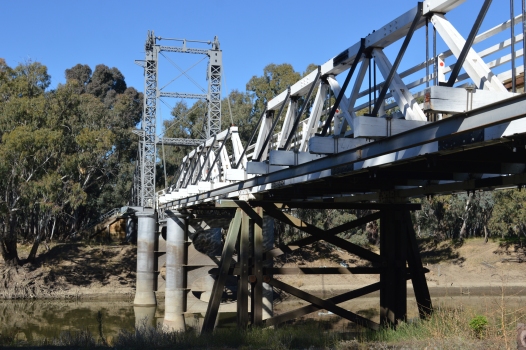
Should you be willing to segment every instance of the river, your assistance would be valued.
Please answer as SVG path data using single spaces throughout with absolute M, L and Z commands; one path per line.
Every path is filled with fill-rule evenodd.
M 102 323 L 102 335 L 110 342 L 121 331 L 133 331 L 136 325 L 145 324 L 152 325 L 162 321 L 164 313 L 164 303 L 160 302 L 157 307 L 134 307 L 132 300 L 122 301 L 76 301 L 36 300 L 6 300 L 0 302 L 0 336 L 5 339 L 13 339 L 19 342 L 26 342 L 33 343 L 45 339 L 58 337 L 61 332 L 89 330 L 96 339 L 100 337 L 100 323 Z M 485 293 L 482 289 L 475 294 L 473 290 L 469 294 L 449 293 L 439 293 L 432 295 L 432 300 L 435 307 L 444 307 L 451 308 L 462 307 L 477 313 L 488 315 L 493 312 L 497 312 L 501 306 L 509 310 L 524 308 L 526 297 L 524 292 L 509 291 L 504 299 L 493 293 Z M 353 311 L 375 321 L 379 321 L 378 302 L 378 296 L 371 296 L 339 304 L 343 308 Z M 287 298 L 276 303 L 276 311 L 281 312 L 300 307 L 308 303 L 292 298 Z M 307 316 L 318 320 L 333 320 L 335 331 L 348 321 L 338 322 L 335 315 L 322 310 Z M 408 297 L 408 319 L 419 317 L 414 298 Z M 220 320 L 220 326 L 226 327 L 235 325 L 235 314 L 223 314 Z M 198 328 L 202 320 L 202 315 L 187 315 L 186 320 L 187 325 Z

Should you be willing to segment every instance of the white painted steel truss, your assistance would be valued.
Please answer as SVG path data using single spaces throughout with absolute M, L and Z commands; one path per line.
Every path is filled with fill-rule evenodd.
M 480 144 L 491 144 L 516 133 L 526 133 L 526 121 L 522 119 L 526 111 L 526 99 L 508 91 L 503 82 L 522 73 L 525 67 L 517 65 L 514 74 L 509 67 L 512 55 L 509 51 L 511 39 L 476 50 L 470 47 L 463 65 L 464 73 L 458 74 L 455 87 L 436 86 L 446 81 L 446 75 L 451 74 L 454 64 L 447 66 L 444 62 L 452 56 L 460 57 L 467 41 L 443 15 L 464 3 L 479 12 L 481 3 L 473 0 L 427 0 L 367 36 L 329 60 L 298 82 L 269 101 L 261 121 L 255 142 L 244 147 L 234 126 L 220 133 L 192 151 L 184 160 L 175 185 L 158 193 L 158 206 L 164 208 L 189 206 L 205 201 L 236 197 L 251 199 L 273 188 L 308 182 L 338 175 L 334 168 L 346 166 L 348 172 L 355 172 L 439 153 L 438 141 L 448 136 L 481 129 L 485 136 Z M 403 40 L 402 48 L 410 40 L 413 30 L 426 28 L 426 20 L 434 28 L 449 50 L 403 71 L 398 71 L 401 55 L 389 58 L 384 49 Z M 476 36 L 473 42 L 482 47 L 485 40 L 509 29 L 511 21 L 496 24 L 493 28 Z M 298 100 L 306 97 L 312 91 L 312 104 L 308 113 L 303 113 L 299 121 Z M 339 200 L 376 200 L 378 195 L 373 193 L 365 194 L 347 193 Z M 377 69 L 383 79 L 367 85 L 367 76 Z M 285 109 L 279 129 L 269 136 L 281 108 Z M 337 106 L 329 106 L 328 99 L 332 96 L 340 101 Z M 355 73 L 343 85 L 339 84 L 353 68 Z M 443 113 L 461 115 L 441 120 Z M 523 57 L 522 48 L 515 51 L 515 58 Z M 523 40 L 523 33 L 515 36 L 515 44 Z M 433 98 L 439 95 L 447 101 L 441 104 Z M 522 15 L 514 17 L 515 23 L 522 23 Z M 422 194 L 417 185 L 411 194 Z M 413 75 L 421 72 L 425 74 L 416 80 Z M 366 113 L 377 111 L 375 115 L 363 116 L 364 109 Z M 491 61 L 485 61 L 486 57 L 500 55 Z M 233 142 L 231 147 L 220 146 L 227 142 Z M 465 87 L 475 85 L 475 90 Z M 233 154 L 228 154 L 227 149 L 233 150 Z

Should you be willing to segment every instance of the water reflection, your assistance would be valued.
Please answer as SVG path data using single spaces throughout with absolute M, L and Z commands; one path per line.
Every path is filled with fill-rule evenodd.
M 88 330 L 96 338 L 100 337 L 98 315 L 102 316 L 103 335 L 109 342 L 122 330 L 133 331 L 135 323 L 134 307 L 132 302 L 99 301 L 93 302 L 82 302 L 48 301 L 36 300 L 38 301 L 0 301 L 0 334 L 5 338 L 23 342 L 33 342 L 48 338 L 54 338 L 59 336 L 61 332 L 66 331 L 76 332 L 82 330 Z

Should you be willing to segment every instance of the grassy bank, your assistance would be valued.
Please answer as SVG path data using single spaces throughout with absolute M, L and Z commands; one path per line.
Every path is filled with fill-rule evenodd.
M 0 348 L 36 348 L 45 349 L 49 348 L 84 349 L 99 348 L 124 349 L 267 349 L 426 349 L 516 349 L 516 328 L 517 323 L 526 321 L 526 313 L 524 309 L 510 309 L 506 307 L 506 297 L 495 300 L 494 308 L 483 315 L 472 310 L 461 307 L 452 308 L 444 307 L 437 307 L 433 316 L 426 320 L 399 324 L 396 330 L 387 328 L 377 332 L 359 332 L 347 333 L 330 330 L 330 325 L 321 321 L 301 321 L 273 329 L 252 328 L 245 331 L 234 329 L 219 329 L 209 334 L 199 334 L 194 330 L 184 332 L 172 332 L 165 329 L 143 326 L 133 332 L 121 331 L 115 338 L 107 339 L 104 335 L 104 320 L 100 317 L 98 333 L 94 334 L 87 331 L 73 332 L 64 332 L 55 338 L 42 340 L 31 343 L 18 341 L 8 334 L 0 334 Z

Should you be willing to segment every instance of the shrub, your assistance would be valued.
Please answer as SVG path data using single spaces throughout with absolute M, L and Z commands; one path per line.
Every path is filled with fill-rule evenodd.
M 481 338 L 483 333 L 488 325 L 488 321 L 486 317 L 482 315 L 478 315 L 476 316 L 470 320 L 469 325 L 469 326 L 473 331 L 478 338 Z

